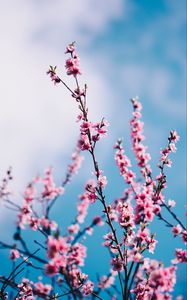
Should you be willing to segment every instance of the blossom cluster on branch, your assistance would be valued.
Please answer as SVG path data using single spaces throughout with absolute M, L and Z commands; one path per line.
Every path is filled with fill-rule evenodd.
M 173 250 L 174 255 L 170 266 L 165 266 L 163 262 L 150 257 L 157 246 L 156 233 L 151 231 L 150 226 L 155 218 L 161 220 L 163 224 L 170 228 L 170 234 L 181 239 L 182 244 L 187 244 L 187 231 L 185 226 L 174 211 L 175 201 L 165 199 L 164 192 L 167 180 L 165 168 L 171 166 L 170 154 L 176 151 L 176 147 L 179 137 L 175 130 L 170 132 L 167 145 L 161 151 L 158 165 L 158 173 L 155 177 L 150 165 L 151 157 L 144 142 L 142 115 L 142 106 L 138 98 L 131 99 L 133 110 L 130 122 L 130 133 L 132 144 L 132 150 L 139 169 L 138 175 L 133 170 L 132 163 L 126 152 L 122 139 L 118 139 L 114 146 L 114 159 L 125 184 L 124 193 L 115 200 L 107 198 L 104 190 L 109 188 L 108 180 L 97 159 L 95 150 L 100 139 L 106 137 L 109 124 L 104 118 L 95 123 L 89 119 L 87 101 L 87 85 L 82 88 L 79 84 L 80 66 L 80 61 L 74 42 L 66 47 L 67 58 L 65 64 L 66 73 L 75 80 L 75 89 L 69 87 L 57 72 L 57 67 L 50 66 L 47 72 L 54 84 L 65 86 L 78 107 L 78 114 L 76 122 L 79 124 L 80 134 L 65 177 L 58 187 L 54 181 L 52 168 L 48 168 L 42 176 L 37 176 L 27 185 L 22 195 L 22 205 L 18 204 L 9 190 L 9 183 L 12 179 L 11 169 L 8 170 L 0 186 L 0 197 L 5 206 L 16 210 L 16 229 L 14 233 L 14 242 L 10 244 L 0 240 L 0 248 L 9 250 L 9 258 L 12 263 L 12 270 L 0 276 L 0 299 L 30 300 L 39 299 L 59 299 L 64 297 L 68 299 L 98 299 L 149 300 L 171 300 L 176 281 L 176 272 L 178 263 L 187 263 L 187 252 L 184 247 Z M 55 219 L 51 219 L 51 212 L 58 200 L 64 197 L 65 189 L 81 166 L 84 152 L 88 152 L 92 163 L 92 178 L 87 181 L 82 192 L 77 201 L 77 210 L 73 221 L 64 231 Z M 85 243 L 85 236 L 93 234 L 94 228 L 98 226 L 105 226 L 106 230 L 101 247 L 106 248 L 110 255 L 108 259 L 108 273 L 99 275 L 95 280 L 94 274 L 89 276 L 82 271 L 86 262 L 87 250 Z M 85 225 L 85 219 L 88 213 L 89 206 L 93 207 L 96 201 L 100 203 L 100 215 L 96 215 L 88 226 Z M 34 251 L 29 242 L 25 237 L 24 231 L 30 231 L 37 236 L 33 241 L 35 246 Z M 37 280 L 28 271 L 32 269 L 37 275 Z M 136 179 L 141 174 L 141 180 Z M 94 242 L 94 234 L 92 238 Z M 177 299 L 181 299 L 180 295 Z

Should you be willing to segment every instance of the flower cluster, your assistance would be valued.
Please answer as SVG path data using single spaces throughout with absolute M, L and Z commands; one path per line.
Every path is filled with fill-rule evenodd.
M 76 77 L 76 76 L 81 74 L 80 69 L 79 60 L 80 60 L 76 52 L 75 51 L 75 47 L 73 42 L 72 44 L 70 44 L 67 48 L 65 53 L 66 53 L 70 54 L 70 58 L 67 59 L 66 62 L 65 66 L 67 70 L 67 75 L 72 75 Z
M 64 193 L 64 188 L 60 186 L 61 187 L 56 187 L 54 182 L 51 168 L 48 168 L 45 172 L 44 178 L 38 176 L 30 183 L 29 183 L 24 192 L 23 196 L 24 200 L 22 205 L 19 209 L 19 212 L 17 216 L 17 223 L 18 227 L 23 229 L 28 224 L 32 230 L 37 230 L 40 226 L 46 228 L 50 227 L 51 231 L 56 229 L 56 223 L 52 220 L 48 220 L 47 215 L 48 206 L 50 202 L 55 200 L 56 198 Z M 36 216 L 34 209 L 34 203 L 36 200 L 43 205 L 45 202 L 46 210 L 44 216 L 40 217 Z M 41 185 L 41 190 L 39 194 L 37 194 L 37 185 Z
M 47 75 L 49 75 L 51 79 L 52 83 L 53 81 L 55 85 L 59 83 L 60 83 L 60 79 L 57 75 L 56 72 L 56 68 L 58 67 L 54 66 L 56 67 L 50 66 L 49 67 L 49 68 L 47 72 Z
M 143 129 L 144 123 L 140 120 L 142 115 L 141 114 L 142 106 L 137 97 L 132 99 L 131 100 L 134 108 L 133 117 L 130 122 L 131 128 L 131 133 L 132 145 L 133 149 L 138 165 L 141 169 L 141 172 L 144 177 L 149 177 L 151 170 L 150 165 L 147 163 L 149 162 L 151 158 L 150 153 L 146 152 L 147 148 L 142 142 L 145 138 L 143 134 Z
M 71 159 L 72 160 L 70 164 L 68 166 L 68 171 L 65 179 L 63 183 L 63 186 L 67 184 L 66 183 L 70 181 L 72 176 L 77 173 L 81 166 L 81 164 L 84 158 L 80 153 L 80 149 L 77 147 L 73 153 Z
M 187 250 L 177 249 L 176 250 L 176 260 L 174 260 L 174 263 L 187 263 Z
M 122 140 L 118 140 L 116 144 L 114 145 L 114 149 L 116 149 L 115 158 L 116 163 L 119 168 L 120 172 L 120 174 L 124 179 L 127 184 L 135 185 L 134 180 L 136 176 L 134 172 L 128 168 L 131 167 L 131 163 L 129 158 L 126 156 L 124 148 L 122 144 Z
M 132 292 L 136 294 L 136 299 L 153 299 L 153 298 L 158 300 L 163 299 L 163 300 L 168 299 L 168 300 L 172 299 L 172 295 L 169 293 L 173 291 L 174 286 L 176 282 L 176 267 L 174 266 L 167 267 L 165 268 L 162 264 L 157 261 L 148 259 L 145 259 L 143 264 L 139 269 L 139 271 L 137 275 L 137 281 L 136 288 L 131 291 Z
M 95 143 L 101 139 L 102 137 L 106 136 L 107 131 L 106 127 L 110 125 L 109 124 L 106 120 L 102 119 L 101 122 L 93 123 L 86 121 L 84 117 L 82 116 L 80 128 L 80 139 L 78 145 L 78 146 L 82 151 L 87 150 L 91 150 L 95 147 Z

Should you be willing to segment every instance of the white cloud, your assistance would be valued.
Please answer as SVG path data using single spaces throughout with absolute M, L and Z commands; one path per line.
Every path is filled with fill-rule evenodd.
M 129 96 L 135 94 L 141 95 L 148 98 L 151 103 L 158 109 L 162 110 L 167 115 L 173 115 L 177 119 L 184 120 L 184 100 L 182 97 L 183 93 L 182 92 L 178 98 L 173 94 L 173 88 L 176 86 L 175 77 L 167 68 L 162 67 L 159 65 L 150 67 L 146 65 L 136 64 L 130 64 L 125 66 L 124 70 L 122 72 L 122 79 L 127 91 L 128 89 Z
M 106 29 L 109 23 L 112 19 L 117 18 L 121 15 L 122 11 L 122 1 L 106 0 L 102 1 L 98 0 L 80 0 L 76 2 L 76 5 L 74 0 L 63 1 L 58 1 L 54 2 L 50 1 L 35 2 L 35 8 L 36 32 L 41 34 L 45 39 L 47 34 L 47 39 L 59 43 L 59 41 L 69 39 L 70 41 L 77 36 L 82 39 L 86 42 L 93 39 L 93 36 L 98 34 Z

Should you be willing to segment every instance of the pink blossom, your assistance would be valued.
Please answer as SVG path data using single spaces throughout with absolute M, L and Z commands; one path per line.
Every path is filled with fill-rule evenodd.
M 116 210 L 118 213 L 118 221 L 122 228 L 123 227 L 133 227 L 134 225 L 134 217 L 132 205 L 130 203 L 126 202 L 125 203 L 119 202 L 116 208 Z
M 113 285 L 115 278 L 113 275 L 108 276 L 108 277 L 104 275 L 104 276 L 101 277 L 98 283 L 98 288 L 105 289 L 111 286 L 112 285 Z
M 84 117 L 82 112 L 79 114 L 78 115 L 76 121 L 77 123 L 81 121 L 82 120 L 84 120 Z
M 143 258 L 142 257 L 141 253 L 137 252 L 136 252 L 133 257 L 133 261 L 136 262 L 141 262 L 139 261 Z
M 16 249 L 11 249 L 10 252 L 10 259 L 14 261 L 16 261 L 20 256 L 20 252 Z
M 170 143 L 169 148 L 170 146 L 170 150 L 173 152 L 176 152 L 177 149 L 175 143 Z
M 24 198 L 27 203 L 29 203 L 33 201 L 36 194 L 36 190 L 34 186 L 32 185 L 34 184 L 29 184 L 25 190 L 24 194 Z
M 99 175 L 98 179 L 98 183 L 101 188 L 105 188 L 105 187 L 107 184 L 107 180 L 106 176 L 100 175 Z
M 84 134 L 83 133 L 80 137 L 79 141 L 78 142 L 78 148 L 83 151 L 86 150 L 90 150 L 91 148 L 91 146 L 88 136 Z
M 79 196 L 80 201 L 78 202 L 77 209 L 78 212 L 77 217 L 77 222 L 79 223 L 83 223 L 85 218 L 87 214 L 88 209 L 90 201 L 88 197 L 88 194 L 86 193 L 83 194 Z
M 80 288 L 80 284 L 81 284 L 87 280 L 88 276 L 80 271 L 80 269 L 76 266 L 75 266 L 70 270 L 69 274 L 74 287 L 76 288 Z
M 61 80 L 60 79 L 56 74 L 56 66 L 54 67 L 50 66 L 48 72 L 47 70 L 47 75 L 49 75 L 51 79 L 54 83 L 56 86 L 56 84 L 60 83 Z
M 57 239 L 56 239 L 51 236 L 49 236 L 48 239 L 47 248 L 48 246 L 47 254 L 48 258 L 54 258 L 56 254 L 57 254 L 59 250 L 58 246 L 58 242 Z
M 172 208 L 176 205 L 176 202 L 173 200 L 169 199 L 168 202 L 169 207 L 173 207 Z
M 136 177 L 132 170 L 129 170 L 129 168 L 131 165 L 131 163 L 129 159 L 124 153 L 125 152 L 121 142 L 121 140 L 119 140 L 114 146 L 115 149 L 117 149 L 115 156 L 116 163 L 119 168 L 120 172 L 120 174 L 124 179 L 127 184 L 135 185 L 134 184 L 134 178 Z
M 175 143 L 178 141 L 179 141 L 180 137 L 176 131 L 177 130 L 172 130 L 174 131 L 170 131 L 170 135 L 169 140 Z
M 125 177 L 125 179 L 128 185 L 129 184 L 133 184 L 133 180 L 135 177 L 135 175 L 133 171 L 131 170 L 129 170 L 124 177 Z
M 29 222 L 32 214 L 32 210 L 30 204 L 28 204 L 24 199 L 24 201 L 19 213 L 18 212 L 17 220 L 16 222 L 19 227 L 23 229 L 25 228 L 25 224 L 26 226 Z
M 63 269 L 66 268 L 67 264 L 67 256 L 63 254 L 58 253 L 53 259 L 51 262 L 59 269 Z
M 135 197 L 136 198 L 136 202 L 135 213 L 136 211 L 135 217 L 135 221 L 137 224 L 141 222 L 142 220 L 150 222 L 153 220 L 154 216 L 154 210 L 155 208 L 153 204 L 153 194 L 152 185 L 147 185 L 149 186 L 144 187 L 144 191 L 140 192 L 142 193 L 137 193 Z
M 49 222 L 49 228 L 53 231 L 55 231 L 57 229 L 58 225 L 55 221 L 51 220 Z
M 86 228 L 86 232 L 88 235 L 92 235 L 93 233 L 93 228 L 92 227 L 88 227 Z
M 161 207 L 158 205 L 154 205 L 154 206 L 153 210 L 154 214 L 158 215 L 161 211 Z
M 187 243 L 187 231 L 186 230 L 182 232 L 182 239 L 185 244 Z
M 29 225 L 32 230 L 36 231 L 37 230 L 39 225 L 40 225 L 40 220 L 39 219 L 35 217 L 31 217 L 29 221 Z
M 40 220 L 41 227 L 42 225 L 44 228 L 48 228 L 49 226 L 49 219 L 48 219 L 44 217 L 43 216 Z
M 71 160 L 72 158 L 72 162 L 68 165 L 68 173 L 66 177 L 66 180 L 67 182 L 70 181 L 72 175 L 77 174 L 78 171 L 81 166 L 82 160 L 83 162 L 84 157 L 80 155 L 80 149 L 77 147 L 72 155 Z
M 85 89 L 82 89 L 82 91 L 79 87 L 74 90 L 74 94 L 72 94 L 72 97 L 76 99 L 77 103 L 78 102 L 82 99 L 80 98 L 85 96 Z M 77 122 L 81 121 L 79 120 L 83 120 L 85 119 L 82 113 L 80 113 L 77 118 Z
M 111 265 L 114 271 L 118 271 L 118 272 L 122 270 L 123 266 L 123 262 L 122 262 L 121 258 L 117 257 L 113 258 L 112 257 L 111 264 Z
M 179 224 L 175 226 L 173 226 L 172 231 L 172 232 L 174 236 L 175 237 L 181 233 L 182 231 L 182 229 L 180 225 Z
M 94 134 L 92 136 L 92 140 L 96 142 L 97 141 L 101 138 L 105 136 L 106 136 L 107 132 L 107 128 L 105 128 L 109 126 L 109 122 L 107 120 L 103 119 L 102 120 L 101 122 L 92 124 L 92 128 L 94 129 Z
M 76 76 L 81 74 L 80 69 L 79 60 L 80 60 L 78 56 L 76 55 L 78 54 L 73 53 L 72 57 L 67 59 L 66 62 L 65 66 L 67 70 L 67 75 L 72 75 L 76 77 Z
M 66 47 L 65 55 L 67 53 L 73 53 L 75 50 L 75 42 L 74 42 L 70 44 Z
M 53 258 L 58 254 L 66 254 L 69 248 L 69 246 L 65 239 L 62 237 L 58 237 L 57 239 L 52 236 L 48 236 L 47 248 L 47 252 L 48 258 Z
M 154 253 L 156 245 L 158 242 L 158 241 L 153 238 L 155 237 L 151 237 L 149 242 L 148 247 L 150 253 Z
M 141 111 L 142 110 L 142 106 L 140 102 L 139 103 L 139 98 L 137 97 L 133 98 L 132 97 L 131 101 L 133 105 L 133 108 L 138 111 Z
M 41 293 L 39 294 L 49 295 L 50 291 L 52 290 L 52 286 L 49 284 L 43 284 L 40 280 L 38 283 L 37 281 L 34 285 L 35 287 L 35 291 Z
M 86 296 L 90 295 L 93 291 L 94 286 L 93 281 L 92 283 L 89 279 L 84 285 L 83 283 L 82 290 L 83 294 Z
M 114 245 L 114 237 L 112 232 L 107 233 L 109 234 L 104 235 L 104 241 L 103 245 L 108 248 L 109 248 L 112 253 L 117 253 L 118 251 L 117 247 Z
M 80 228 L 81 227 L 77 224 L 73 224 L 68 227 L 68 231 L 69 233 L 74 234 L 78 233 L 78 232 Z
M 85 188 L 87 196 L 90 202 L 93 203 L 95 202 L 97 198 L 96 189 L 96 184 L 94 180 L 89 180 L 87 183 Z
M 86 134 L 87 132 L 91 127 L 91 123 L 87 121 L 85 121 L 81 124 L 80 128 L 81 134 Z
M 187 250 L 177 249 L 176 248 L 176 253 L 175 251 L 177 260 L 179 263 L 186 263 L 187 261 Z
M 48 200 L 52 200 L 56 197 L 64 193 L 64 188 L 62 187 L 56 187 L 54 182 L 52 172 L 52 168 L 48 168 L 45 172 L 45 175 L 43 179 L 42 178 L 43 185 L 44 183 L 44 188 L 41 194 L 43 199 L 46 198 Z
M 83 244 L 77 243 L 71 247 L 68 257 L 68 264 L 71 264 L 69 265 L 75 264 L 79 266 L 83 266 L 84 264 L 84 260 L 86 256 L 86 248 Z
M 137 233 L 137 237 L 141 239 L 141 242 L 145 242 L 148 243 L 150 239 L 150 233 L 149 229 L 145 227 L 146 228 L 140 228 Z
M 58 268 L 56 264 L 52 262 L 50 264 L 49 262 L 46 266 L 45 264 L 45 271 L 46 275 L 50 276 L 51 277 L 55 276 L 58 272 Z
M 95 216 L 93 219 L 93 223 L 94 225 L 103 226 L 104 224 L 104 223 L 101 217 L 99 216 Z
M 63 237 L 59 236 L 57 240 L 58 244 L 58 251 L 62 254 L 66 254 L 69 249 L 70 246 L 69 245 L 66 241 L 67 240 Z

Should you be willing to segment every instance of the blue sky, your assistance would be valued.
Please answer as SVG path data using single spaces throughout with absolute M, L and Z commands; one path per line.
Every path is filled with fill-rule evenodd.
M 113 155 L 112 145 L 118 137 L 124 137 L 130 157 L 132 158 L 128 124 L 131 114 L 130 98 L 138 95 L 143 104 L 143 117 L 145 125 L 146 142 L 153 158 L 152 165 L 156 175 L 156 166 L 160 148 L 166 145 L 169 129 L 176 129 L 181 137 L 178 147 L 178 152 L 173 158 L 173 167 L 168 172 L 168 184 L 167 197 L 177 200 L 177 210 L 179 214 L 183 214 L 186 195 L 186 154 L 186 108 L 185 104 L 186 98 L 186 1 L 164 0 L 151 1 L 95 0 L 64 1 L 34 0 L 27 1 L 22 0 L 14 1 L 1 1 L 0 18 L 1 37 L 0 62 L 1 66 L 0 113 L 0 132 L 2 140 L 0 163 L 0 173 L 1 177 L 9 165 L 13 166 L 18 199 L 24 184 L 38 172 L 51 165 L 55 168 L 57 181 L 65 173 L 65 166 L 76 141 L 78 130 L 75 122 L 77 111 L 67 92 L 61 88 L 52 86 L 45 74 L 48 64 L 58 65 L 60 73 L 64 76 L 65 45 L 70 42 L 76 40 L 81 59 L 82 74 L 80 82 L 88 84 L 90 115 L 93 120 L 105 116 L 111 123 L 108 139 L 101 142 L 98 153 L 101 164 L 113 186 L 118 187 L 119 192 L 111 186 L 107 192 L 110 198 L 119 196 L 123 190 L 123 185 L 119 178 L 112 159 Z M 71 204 L 72 195 L 80 193 L 86 177 L 91 175 L 86 171 L 90 165 L 89 158 L 86 156 L 80 175 L 76 177 L 74 185 L 68 189 L 67 198 Z M 162 250 L 158 251 L 158 258 L 163 255 L 165 244 L 161 242 L 166 238 L 160 234 L 160 246 Z M 179 283 L 178 290 L 182 291 L 184 283 Z M 73 87 L 73 82 L 68 77 L 67 82 Z

